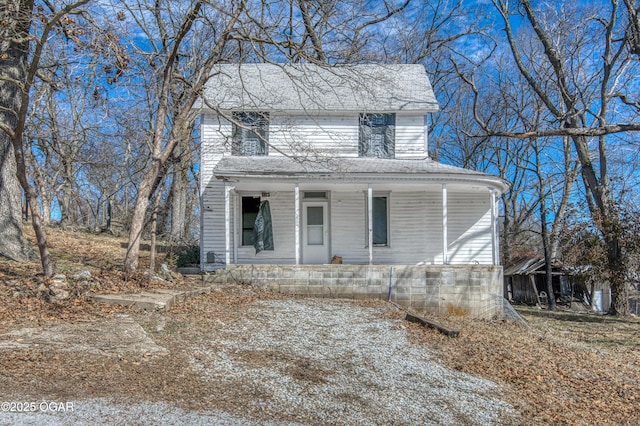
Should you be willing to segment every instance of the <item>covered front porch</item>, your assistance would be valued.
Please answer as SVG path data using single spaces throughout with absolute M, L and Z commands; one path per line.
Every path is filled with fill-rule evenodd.
M 413 160 L 367 158 L 344 158 L 310 162 L 285 157 L 257 156 L 253 157 L 230 156 L 221 158 L 213 173 L 216 181 L 206 187 L 202 231 L 208 242 L 203 247 L 204 271 L 236 264 L 280 264 L 284 265 L 327 264 L 336 256 L 345 264 L 430 265 L 480 264 L 495 265 L 499 263 L 497 220 L 497 198 L 507 187 L 506 182 L 494 176 L 437 163 L 429 159 Z M 254 246 L 256 223 L 270 223 L 270 231 L 260 235 L 270 238 Z M 268 210 L 268 219 L 262 215 Z
M 472 264 L 499 265 L 496 200 L 496 192 L 493 188 L 450 182 L 394 182 L 375 180 L 364 182 L 315 179 L 311 181 L 271 180 L 244 178 L 226 180 L 224 186 L 224 265 L 241 264 L 329 264 L 335 255 L 344 264 L 427 264 L 431 265 Z M 251 237 L 258 206 L 268 200 L 273 246 L 257 253 Z

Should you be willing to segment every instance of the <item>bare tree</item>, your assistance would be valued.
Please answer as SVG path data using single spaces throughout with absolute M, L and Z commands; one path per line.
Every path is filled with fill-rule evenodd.
M 27 76 L 29 49 L 29 38 L 33 1 L 24 1 L 2 0 L 0 4 L 0 19 L 3 23 L 0 27 L 0 255 L 15 260 L 29 260 L 31 250 L 28 243 L 23 237 L 22 226 L 21 190 L 17 177 L 17 169 L 14 140 L 22 136 L 18 134 L 19 118 L 20 112 L 23 108 L 21 95 Z
M 0 110 L 2 147 L 3 156 L 2 163 L 10 171 L 14 164 L 5 158 L 12 153 L 6 142 L 11 141 L 17 169 L 16 175 L 28 202 L 32 206 L 38 206 L 37 195 L 28 178 L 23 139 L 29 104 L 30 93 L 37 75 L 44 47 L 51 34 L 59 30 L 66 36 L 72 38 L 76 35 L 75 20 L 68 18 L 89 0 L 83 0 L 59 5 L 51 2 L 44 3 L 37 8 L 37 19 L 34 19 L 34 1 L 30 0 L 4 1 L 1 9 L 3 13 L 2 41 L 0 49 L 0 57 L 4 61 L 1 73 L 0 84 L 4 85 L 4 90 L 0 90 L 2 101 Z M 44 275 L 50 277 L 53 273 L 53 267 L 47 245 L 46 237 L 38 207 L 31 210 L 32 225 L 35 232 Z M 17 234 L 21 226 L 15 224 L 15 213 L 9 213 L 15 209 L 13 197 L 8 195 L 9 215 L 8 226 L 12 227 L 11 239 L 6 244 L 23 247 L 24 243 Z M 1 187 L 14 188 L 10 177 L 6 175 L 6 184 L 4 178 Z M 32 49 L 30 40 L 34 40 Z
M 522 50 L 522 46 L 516 41 L 516 32 L 511 23 L 511 15 L 518 13 L 507 0 L 499 0 L 494 3 L 505 25 L 506 36 L 517 68 L 553 119 L 554 128 L 531 132 L 521 132 L 517 136 L 522 137 L 550 135 L 563 135 L 571 138 L 581 166 L 581 174 L 593 220 L 608 248 L 607 265 L 607 278 L 611 284 L 613 299 L 611 314 L 628 315 L 628 289 L 625 270 L 625 255 L 620 238 L 621 225 L 617 207 L 610 186 L 607 135 L 623 131 L 640 130 L 640 122 L 609 123 L 611 119 L 637 119 L 638 106 L 628 100 L 637 94 L 637 85 L 631 80 L 635 74 L 627 40 L 629 25 L 623 22 L 617 0 L 612 0 L 607 8 L 600 6 L 596 9 L 564 5 L 559 8 L 538 9 L 528 0 L 517 2 L 541 53 L 537 55 Z M 592 153 L 589 136 L 598 136 L 595 162 Z M 565 22 L 582 23 L 563 28 Z M 516 136 L 510 132 L 495 132 L 502 135 Z M 588 61 L 587 58 L 601 58 L 600 62 Z M 593 39 L 598 40 L 593 43 L 585 42 Z M 616 101 L 616 109 L 610 107 Z
M 153 133 L 150 145 L 151 151 L 151 165 L 145 173 L 139 186 L 132 217 L 125 267 L 127 272 L 137 271 L 139 260 L 139 246 L 146 215 L 155 187 L 156 180 L 161 176 L 171 155 L 194 118 L 193 107 L 210 75 L 213 66 L 224 58 L 225 50 L 241 13 L 246 9 L 245 0 L 231 2 L 228 9 L 218 9 L 210 7 L 203 1 L 193 1 L 182 11 L 173 10 L 170 4 L 159 2 L 152 4 L 138 3 L 135 8 L 126 4 L 132 17 L 141 23 L 147 12 L 153 21 L 144 23 L 155 52 L 148 55 L 150 63 L 154 63 L 158 70 L 158 88 Z M 192 34 L 193 26 L 207 20 L 216 27 L 215 38 L 208 54 L 202 60 L 197 68 L 191 69 L 192 75 L 185 74 L 180 68 L 185 40 Z M 182 93 L 181 99 L 177 100 L 171 98 L 172 88 L 175 84 L 183 84 L 189 88 Z M 180 107 L 173 119 L 171 128 L 167 128 L 167 119 L 171 109 L 176 107 L 172 102 L 179 103 Z

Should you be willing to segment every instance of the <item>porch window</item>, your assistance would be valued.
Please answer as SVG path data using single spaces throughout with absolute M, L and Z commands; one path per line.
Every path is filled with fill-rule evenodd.
M 395 114 L 386 114 L 372 113 L 370 114 L 360 114 L 359 137 L 359 157 L 395 158 Z
M 372 198 L 373 206 L 373 242 L 374 246 L 388 246 L 388 205 L 386 196 L 378 196 Z
M 233 112 L 232 116 L 233 122 L 232 155 L 243 156 L 252 156 L 267 155 L 267 150 L 269 117 L 268 113 L 258 112 Z
M 254 226 L 259 209 L 261 200 L 260 197 L 250 197 L 244 196 L 241 201 L 242 221 L 242 246 L 250 246 L 254 244 L 253 233 Z
M 389 246 L 389 218 L 388 195 L 377 195 L 372 197 L 373 243 L 374 246 Z M 365 222 L 366 226 L 365 230 L 368 230 L 368 215 L 367 213 Z M 368 239 L 365 244 L 368 246 Z M 366 204 L 366 198 L 365 200 L 365 206 Z

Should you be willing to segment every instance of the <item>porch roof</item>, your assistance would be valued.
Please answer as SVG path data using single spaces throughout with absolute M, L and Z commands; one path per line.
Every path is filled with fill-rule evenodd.
M 501 178 L 484 173 L 439 163 L 428 158 L 420 159 L 341 158 L 330 158 L 315 160 L 299 158 L 268 156 L 228 156 L 222 158 L 214 169 L 214 175 L 220 179 L 248 178 L 285 179 L 347 179 L 354 180 L 379 179 L 395 179 L 427 181 L 432 180 L 444 181 L 448 180 L 487 184 L 503 192 L 508 188 L 508 183 Z

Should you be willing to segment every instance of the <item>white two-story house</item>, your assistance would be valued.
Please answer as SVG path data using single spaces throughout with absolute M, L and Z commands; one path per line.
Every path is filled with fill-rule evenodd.
M 325 68 L 312 65 L 231 64 L 218 66 L 206 87 L 201 108 L 201 259 L 204 272 L 234 265 L 321 265 L 341 261 L 343 270 L 350 265 L 499 265 L 497 200 L 508 184 L 498 177 L 438 163 L 429 158 L 426 116 L 439 108 L 423 65 L 357 65 Z

